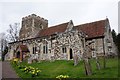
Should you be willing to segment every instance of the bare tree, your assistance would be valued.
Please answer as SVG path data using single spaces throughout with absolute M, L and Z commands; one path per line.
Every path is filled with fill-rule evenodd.
M 5 34 L 6 33 L 0 33 L 0 52 L 1 54 L 4 49 L 4 45 L 2 44 L 4 44 Z
M 9 48 L 7 47 L 8 45 L 7 46 L 8 42 L 7 42 L 5 33 L 0 33 L 0 53 L 3 61 L 4 59 L 5 54 L 7 54 L 7 52 L 6 48 Z
M 14 23 L 13 25 L 11 24 L 9 25 L 9 29 L 7 30 L 8 34 L 7 38 L 9 42 L 14 42 L 19 40 L 19 37 L 20 25 L 19 23 Z
M 7 33 L 0 33 L 0 53 L 2 57 L 2 60 L 4 60 L 4 58 L 8 51 L 8 42 L 14 42 L 19 40 L 19 32 L 20 28 L 19 23 L 15 23 L 12 25 L 11 23 L 9 26 L 9 30 L 8 28 Z

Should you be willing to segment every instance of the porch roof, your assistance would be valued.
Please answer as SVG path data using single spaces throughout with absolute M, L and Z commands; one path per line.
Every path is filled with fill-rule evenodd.
M 27 46 L 28 45 L 21 45 L 19 46 L 22 52 L 29 52 L 29 50 Z

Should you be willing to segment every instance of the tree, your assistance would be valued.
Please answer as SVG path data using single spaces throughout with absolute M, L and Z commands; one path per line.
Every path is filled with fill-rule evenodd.
M 4 51 L 2 53 L 2 61 L 4 61 L 5 56 L 8 52 L 8 46 L 5 46 Z
M 120 33 L 117 35 L 114 29 L 112 30 L 112 34 L 113 40 L 114 42 L 117 47 L 118 51 L 118 55 L 120 58 Z
M 0 33 L 0 52 L 2 55 L 2 60 L 4 60 L 4 58 L 8 51 L 8 42 L 14 42 L 19 40 L 19 29 L 20 31 L 19 23 L 15 23 L 12 25 L 11 23 L 9 26 L 9 30 L 8 28 L 7 33 Z
M 17 23 L 12 24 L 14 25 L 10 24 L 9 27 L 8 31 L 7 29 L 8 34 L 7 38 L 9 42 L 14 42 L 19 40 L 19 36 L 20 26 L 19 25 L 21 24 Z
M 0 33 L 0 53 L 2 53 L 3 49 L 3 45 L 2 40 L 4 37 L 5 33 Z
M 8 49 L 7 45 L 8 47 L 7 43 L 9 42 L 7 42 L 5 33 L 0 33 L 0 52 L 2 56 L 2 61 L 4 61 L 5 54 L 8 54 L 6 53 Z
M 117 36 L 116 40 L 116 44 L 118 49 L 118 55 L 120 58 L 120 32 Z
M 112 33 L 113 41 L 116 45 L 116 43 L 117 36 L 115 30 L 113 28 Z

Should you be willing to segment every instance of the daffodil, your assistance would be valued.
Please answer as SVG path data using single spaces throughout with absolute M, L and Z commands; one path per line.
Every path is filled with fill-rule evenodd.
M 36 71 L 39 72 L 39 70 Z
M 34 74 L 36 72 L 31 72 Z
M 60 75 L 55 78 L 57 78 L 61 80 L 61 78 L 69 78 L 69 76 L 67 75 Z

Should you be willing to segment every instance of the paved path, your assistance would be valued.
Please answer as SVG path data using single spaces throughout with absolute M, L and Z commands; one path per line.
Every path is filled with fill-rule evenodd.
M 10 64 L 11 63 L 7 61 L 3 61 L 5 62 L 2 62 L 2 78 L 18 78 L 18 75 L 17 77 L 16 73 Z
M 0 61 L 0 80 L 2 79 L 2 61 Z

